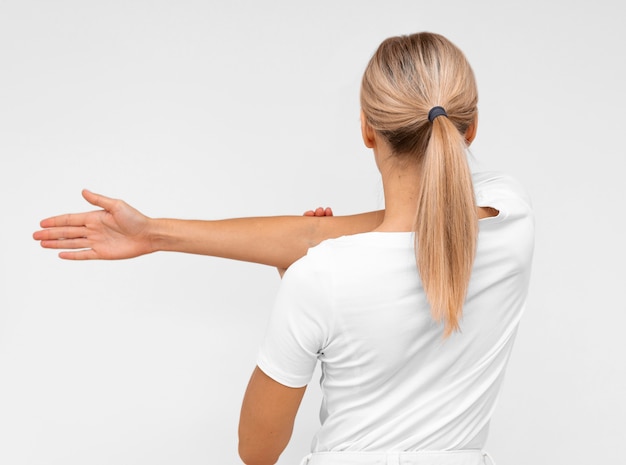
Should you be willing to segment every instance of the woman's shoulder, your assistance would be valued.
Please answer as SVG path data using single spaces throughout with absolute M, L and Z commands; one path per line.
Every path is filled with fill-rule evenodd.
M 332 269 L 336 272 L 347 269 L 354 270 L 355 267 L 364 266 L 364 262 L 383 256 L 388 256 L 408 250 L 412 256 L 414 248 L 414 232 L 365 232 L 355 234 L 326 239 L 309 249 L 303 257 L 296 262 L 298 270 L 304 273 L 323 274 Z
M 521 182 L 517 179 L 509 174 L 496 171 L 481 171 L 472 174 L 476 195 L 480 195 L 488 194 L 513 197 L 517 197 L 530 203 L 530 197 L 527 191 Z
M 501 212 L 498 218 L 503 219 L 503 217 L 513 215 L 516 217 L 522 216 L 527 217 L 532 217 L 532 204 L 530 196 L 523 184 L 516 178 L 506 173 L 495 171 L 485 171 L 473 173 L 473 178 L 476 201 L 478 206 L 485 207 L 491 207 Z

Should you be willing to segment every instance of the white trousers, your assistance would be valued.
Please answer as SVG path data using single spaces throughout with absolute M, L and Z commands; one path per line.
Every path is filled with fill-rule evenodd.
M 302 460 L 301 465 L 496 465 L 487 453 L 480 450 L 455 450 L 453 451 L 431 451 L 409 452 L 323 452 L 309 454 Z

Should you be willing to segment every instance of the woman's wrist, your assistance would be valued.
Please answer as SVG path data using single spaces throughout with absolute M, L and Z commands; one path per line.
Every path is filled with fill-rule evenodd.
M 174 226 L 176 222 L 182 220 L 176 220 L 165 218 L 149 218 L 147 226 L 146 245 L 150 253 L 162 251 L 185 251 L 180 249 L 180 243 L 185 237 L 179 233 L 184 232 L 183 228 Z

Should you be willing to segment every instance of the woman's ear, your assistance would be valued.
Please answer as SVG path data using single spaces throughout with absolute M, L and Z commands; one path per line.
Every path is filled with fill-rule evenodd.
M 467 129 L 465 133 L 465 140 L 468 148 L 475 138 L 477 132 L 478 118 L 476 117 Z
M 372 127 L 367 121 L 363 111 L 361 109 L 360 115 L 362 136 L 365 146 L 372 149 L 375 147 L 375 133 Z

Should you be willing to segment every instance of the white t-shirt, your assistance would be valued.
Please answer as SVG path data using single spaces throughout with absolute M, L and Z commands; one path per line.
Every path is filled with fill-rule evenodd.
M 302 387 L 310 381 L 317 362 L 321 362 L 323 400 L 320 413 L 321 427 L 313 440 L 312 451 L 396 451 L 480 449 L 484 446 L 489 423 L 527 296 L 533 248 L 534 224 L 529 200 L 523 189 L 512 178 L 496 173 L 479 173 L 474 175 L 477 205 L 498 209 L 498 216 L 480 220 L 477 252 L 460 326 L 462 331 L 443 340 L 443 325 L 433 321 L 416 266 L 413 233 L 397 232 L 371 232 L 327 240 L 309 250 L 307 255 L 292 265 L 284 276 L 257 362 L 261 370 L 279 383 L 292 387 Z

